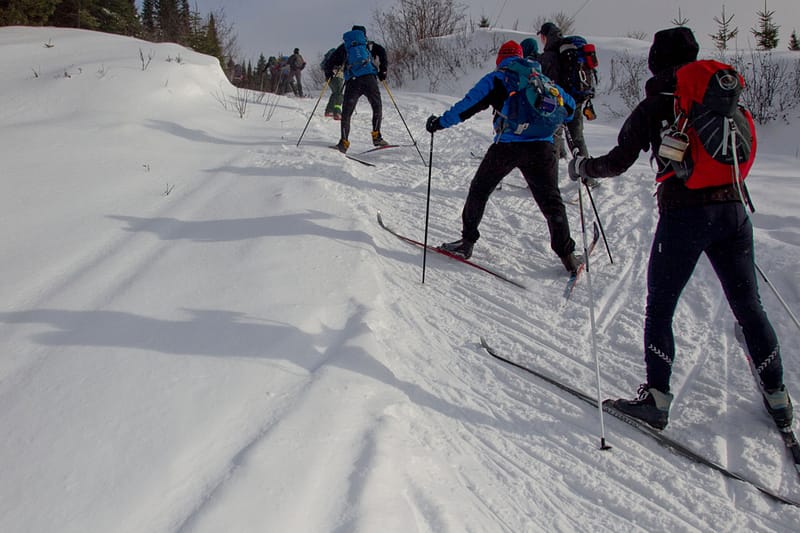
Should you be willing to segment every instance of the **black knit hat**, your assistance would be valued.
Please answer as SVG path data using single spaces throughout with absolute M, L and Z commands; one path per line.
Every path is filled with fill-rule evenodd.
M 295 48 L 293 53 L 296 54 L 300 53 L 299 52 L 299 48 Z
M 665 69 L 681 65 L 696 60 L 699 52 L 699 46 L 692 31 L 686 27 L 675 27 L 658 31 L 654 36 L 654 40 L 649 52 L 648 67 L 652 73 L 656 74 Z
M 353 30 L 359 30 L 363 32 L 366 37 L 366 28 L 363 26 L 359 25 L 355 25 L 350 29 Z
M 561 34 L 561 30 L 558 26 L 551 22 L 545 22 L 541 27 L 537 35 L 543 35 L 548 38 L 552 37 L 552 36 L 556 35 L 556 36 Z

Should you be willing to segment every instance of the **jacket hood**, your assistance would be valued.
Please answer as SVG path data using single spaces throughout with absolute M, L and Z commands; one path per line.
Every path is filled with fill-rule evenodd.
M 699 46 L 691 30 L 685 27 L 677 27 L 662 30 L 656 33 L 648 56 L 648 67 L 654 75 L 666 69 L 675 67 L 696 60 L 699 50 Z

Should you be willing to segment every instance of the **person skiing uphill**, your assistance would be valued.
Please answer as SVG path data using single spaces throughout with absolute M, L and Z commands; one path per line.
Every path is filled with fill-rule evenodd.
M 331 117 L 335 120 L 341 120 L 344 80 L 341 68 L 334 68 L 332 77 L 326 77 L 331 93 L 324 112 L 324 117 Z M 322 71 L 327 73 L 328 67 L 327 65 L 336 48 L 331 48 L 325 55 L 321 64 Z
M 520 42 L 523 57 L 535 61 L 540 62 L 540 56 L 537 41 L 533 38 L 527 38 Z
M 640 387 L 638 398 L 631 400 L 619 399 L 613 402 L 615 408 L 658 429 L 666 428 L 671 403 L 670 380 L 675 354 L 672 320 L 679 298 L 701 255 L 705 253 L 720 281 L 731 310 L 742 329 L 767 410 L 779 427 L 790 427 L 793 419 L 793 407 L 783 380 L 783 369 L 778 339 L 761 304 L 756 276 L 752 225 L 744 207 L 743 193 L 728 172 L 728 176 L 704 176 L 728 180 L 727 184 L 690 189 L 677 174 L 662 180 L 657 191 L 659 217 L 649 258 L 644 333 L 644 356 L 647 382 Z M 675 119 L 676 89 L 679 69 L 696 61 L 699 47 L 691 30 L 684 26 L 657 32 L 649 52 L 648 65 L 653 75 L 645 84 L 646 96 L 631 113 L 620 130 L 616 146 L 604 156 L 593 158 L 577 157 L 569 163 L 571 179 L 612 177 L 625 172 L 637 159 L 640 152 L 651 150 L 661 176 L 671 165 L 661 152 L 663 124 L 671 124 Z M 735 78 L 728 76 L 725 86 Z
M 290 77 L 294 82 L 294 91 L 297 97 L 304 97 L 302 85 L 302 71 L 305 67 L 306 63 L 301 54 L 298 48 L 295 48 L 292 55 L 288 58 L 287 62 L 290 69 Z
M 341 137 L 336 147 L 345 154 L 350 146 L 349 138 L 350 122 L 358 100 L 362 95 L 366 96 L 372 108 L 372 140 L 374 146 L 384 146 L 388 144 L 383 138 L 380 130 L 382 118 L 382 103 L 378 82 L 386 79 L 388 64 L 386 52 L 382 46 L 366 39 L 366 29 L 362 26 L 354 25 L 351 30 L 343 34 L 343 43 L 335 50 L 326 63 L 325 73 L 326 79 L 332 77 L 336 68 L 341 66 L 344 70 L 345 84 L 341 120 Z M 378 65 L 374 65 L 377 59 Z
M 575 243 L 571 236 L 566 212 L 557 182 L 557 160 L 553 143 L 553 133 L 557 127 L 572 116 L 575 103 L 571 97 L 541 74 L 538 63 L 523 59 L 520 44 L 509 40 L 500 47 L 496 61 L 497 69 L 481 78 L 465 97 L 440 116 L 431 115 L 428 119 L 425 128 L 431 133 L 453 126 L 492 106 L 495 113 L 494 125 L 496 133 L 494 142 L 487 151 L 472 179 L 462 213 L 462 239 L 444 244 L 440 248 L 465 258 L 470 258 L 475 242 L 481 237 L 478 229 L 489 197 L 503 178 L 516 168 L 521 171 L 548 225 L 551 249 L 558 255 L 567 271 L 576 273 L 583 260 L 574 254 Z M 524 123 L 520 117 L 513 117 L 514 109 L 524 109 L 526 90 L 520 90 L 520 70 L 530 72 L 530 77 L 549 89 L 541 97 L 551 105 L 550 114 L 532 115 Z
M 566 82 L 569 78 L 569 72 L 564 72 L 561 62 L 561 48 L 564 43 L 564 38 L 559 27 L 551 22 L 545 22 L 541 27 L 538 34 L 543 44 L 544 51 L 538 56 L 544 73 L 563 87 L 568 88 Z M 581 156 L 588 156 L 589 154 L 583 131 L 583 107 L 586 103 L 582 101 L 577 101 L 573 117 L 564 127 L 568 130 L 571 141 L 570 150 L 577 148 Z M 556 151 L 559 157 L 566 157 L 565 141 L 563 127 L 556 133 L 555 140 Z M 587 180 L 586 184 L 591 188 L 598 186 L 599 182 L 595 180 Z M 578 97 L 573 94 L 574 99 Z

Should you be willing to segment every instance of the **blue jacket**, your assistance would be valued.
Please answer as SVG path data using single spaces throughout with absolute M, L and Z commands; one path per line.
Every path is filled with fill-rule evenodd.
M 468 119 L 479 112 L 484 110 L 491 106 L 495 112 L 494 126 L 496 131 L 499 119 L 496 113 L 502 109 L 503 105 L 509 94 L 515 90 L 516 77 L 502 68 L 517 58 L 508 58 L 502 61 L 497 69 L 481 78 L 468 92 L 463 99 L 456 103 L 440 117 L 440 125 L 445 128 L 453 126 Z M 504 132 L 494 137 L 494 143 L 545 141 L 553 142 L 553 135 L 539 139 L 535 138 L 524 138 L 509 132 Z M 568 111 L 566 121 L 572 120 L 576 102 L 559 86 L 560 91 L 564 99 L 564 104 Z

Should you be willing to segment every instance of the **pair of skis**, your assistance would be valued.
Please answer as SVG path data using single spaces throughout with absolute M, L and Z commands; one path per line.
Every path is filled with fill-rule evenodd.
M 602 404 L 603 411 L 633 427 L 653 439 L 660 445 L 686 458 L 715 470 L 726 477 L 746 483 L 774 500 L 782 503 L 800 507 L 800 502 L 779 494 L 757 481 L 730 470 L 709 458 L 653 428 L 641 421 L 617 410 L 613 405 L 613 400 L 605 400 Z M 506 364 L 523 371 L 575 397 L 596 409 L 598 405 L 595 398 L 542 372 L 516 362 L 502 355 L 488 344 L 484 337 L 480 337 L 481 347 L 492 357 Z M 800 475 L 800 444 L 791 428 L 785 429 L 778 428 L 784 443 L 791 455 L 795 469 Z
M 472 267 L 487 273 L 503 281 L 522 289 L 528 288 L 521 283 L 514 280 L 497 271 L 464 258 L 458 255 L 454 254 L 435 246 L 425 244 L 397 232 L 385 224 L 379 211 L 377 214 L 377 219 L 379 226 L 398 238 L 410 244 L 421 247 L 468 265 Z
M 377 220 L 380 227 L 402 240 L 410 244 L 420 247 L 426 248 L 429 250 L 460 262 L 487 273 L 505 282 L 522 289 L 528 289 L 525 285 L 495 270 L 442 249 L 436 246 L 428 245 L 401 234 L 386 225 L 379 210 L 377 214 Z M 564 294 L 565 299 L 569 299 L 578 280 L 585 268 L 585 261 L 579 268 L 577 272 L 568 279 Z M 591 254 L 595 247 L 599 238 L 599 230 L 596 222 L 593 227 L 594 231 L 593 237 L 587 253 Z
M 366 150 L 355 155 L 344 153 L 343 154 L 346 158 L 359 163 L 366 166 L 375 167 L 376 164 L 358 157 L 359 156 L 373 152 L 391 148 L 396 148 L 405 146 L 407 145 L 400 145 L 388 144 L 390 145 L 379 146 Z M 338 151 L 338 147 L 334 145 L 329 146 L 329 147 Z

